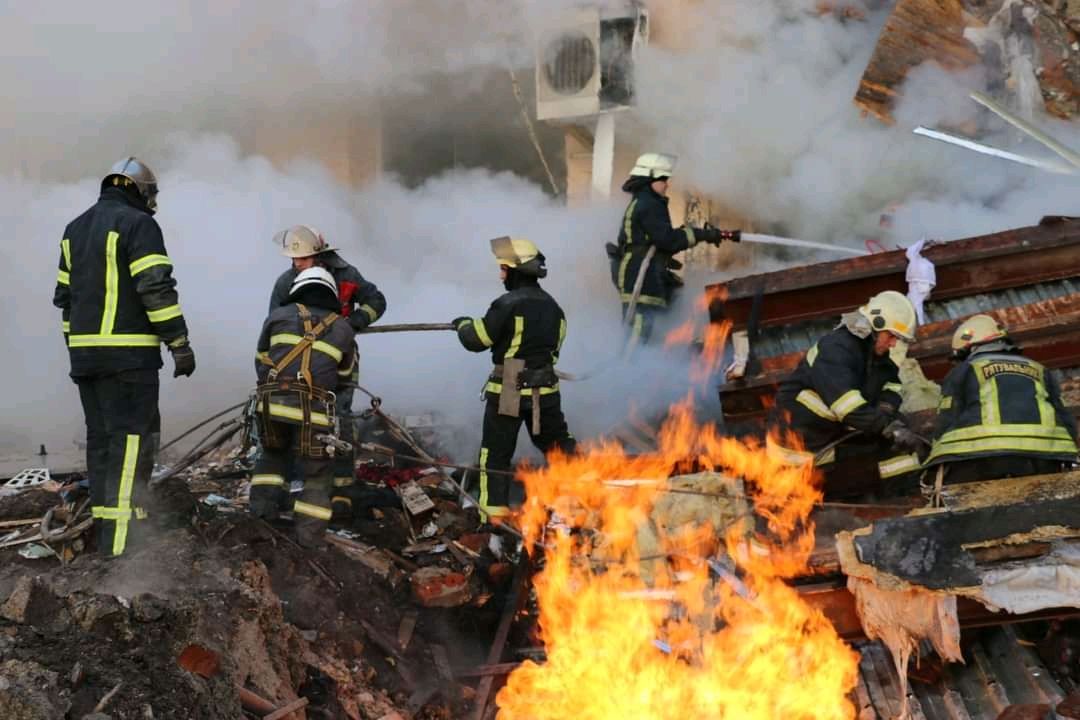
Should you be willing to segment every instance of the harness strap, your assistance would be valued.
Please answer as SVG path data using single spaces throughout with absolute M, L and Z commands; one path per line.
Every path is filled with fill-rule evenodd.
M 276 379 L 277 375 L 298 357 L 302 356 L 299 376 L 310 386 L 312 384 L 310 372 L 310 355 L 313 344 L 339 317 L 337 313 L 331 312 L 312 328 L 310 311 L 303 304 L 297 303 L 297 307 L 304 326 L 304 335 L 299 342 L 290 349 L 282 359 L 276 363 L 263 357 L 263 363 L 272 366 L 267 378 L 272 382 Z

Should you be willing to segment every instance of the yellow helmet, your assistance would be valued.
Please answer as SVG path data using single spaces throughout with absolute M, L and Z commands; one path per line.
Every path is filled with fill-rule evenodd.
M 501 236 L 490 241 L 492 251 L 499 264 L 516 270 L 520 272 L 542 278 L 546 275 L 545 258 L 535 244 L 526 238 L 514 238 L 507 236 Z
M 977 314 L 964 321 L 958 326 L 953 335 L 951 344 L 954 356 L 961 356 L 967 354 L 976 345 L 1007 338 L 1007 329 L 991 316 L 984 314 Z
M 630 177 L 644 177 L 653 178 L 670 177 L 674 170 L 677 159 L 674 155 L 650 152 L 640 155 L 630 173 Z
M 275 234 L 273 240 L 274 244 L 280 246 L 284 256 L 292 258 L 300 258 L 309 257 L 337 249 L 328 244 L 318 230 L 310 226 L 304 225 L 296 225 Z
M 869 299 L 867 303 L 857 310 L 869 323 L 874 331 L 883 331 L 891 333 L 908 342 L 914 341 L 917 324 L 917 318 L 915 308 L 906 296 L 896 291 L 889 290 L 878 293 Z

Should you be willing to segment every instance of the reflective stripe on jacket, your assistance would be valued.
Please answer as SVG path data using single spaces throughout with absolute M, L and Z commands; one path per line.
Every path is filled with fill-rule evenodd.
M 658 194 L 648 186 L 637 191 L 625 211 L 618 237 L 618 247 L 621 255 L 616 272 L 616 282 L 622 303 L 629 303 L 640 268 L 650 246 L 656 246 L 656 252 L 647 269 L 640 294 L 637 301 L 639 305 L 666 307 L 671 297 L 673 286 L 669 267 L 672 263 L 672 256 L 695 245 L 696 239 L 691 227 L 672 228 L 667 198 Z
M 566 321 L 564 311 L 552 297 L 531 278 L 522 280 L 522 284 L 496 299 L 483 317 L 461 320 L 457 328 L 459 340 L 466 349 L 475 352 L 491 349 L 493 363 L 500 366 L 506 358 L 518 358 L 524 360 L 526 370 L 535 370 L 556 364 L 566 335 Z M 497 392 L 501 385 L 493 380 L 488 392 Z
M 933 445 L 927 464 L 1001 455 L 1019 455 L 1066 461 L 1075 460 L 1077 453 L 1075 418 L 1064 408 L 1056 379 L 1042 365 L 1016 352 L 980 352 L 976 350 L 967 360 L 952 369 L 944 381 Z
M 888 355 L 878 357 L 873 354 L 873 336 L 862 340 L 841 326 L 821 338 L 807 352 L 791 375 L 780 384 L 771 424 L 793 430 L 801 436 L 807 450 L 814 451 L 826 445 L 850 427 L 872 436 L 879 435 L 892 418 L 880 405 L 886 404 L 895 410 L 901 406 L 899 369 Z
M 187 328 L 180 306 L 170 259 L 166 252 L 160 228 L 149 212 L 119 188 L 107 188 L 102 192 L 98 202 L 68 225 L 61 244 L 54 304 L 62 310 L 62 327 L 69 349 L 73 376 L 92 376 L 132 369 L 157 369 L 162 366 L 160 343 L 178 344 L 186 340 Z
M 355 362 L 354 332 L 346 319 L 339 317 L 312 343 L 308 367 L 313 387 L 332 392 L 336 391 L 340 383 L 348 382 Z M 255 366 L 259 384 L 267 382 L 272 365 L 277 365 L 304 336 L 303 321 L 297 304 L 288 304 L 273 311 L 265 321 L 257 344 Z M 270 414 L 283 421 L 298 423 L 302 420 L 298 393 L 290 391 L 274 395 L 271 399 Z M 302 357 L 297 357 L 280 371 L 278 379 L 293 381 L 302 371 Z M 313 325 L 317 325 L 331 311 L 314 307 L 308 307 Z M 313 408 L 312 421 L 316 424 L 330 424 L 321 408 Z

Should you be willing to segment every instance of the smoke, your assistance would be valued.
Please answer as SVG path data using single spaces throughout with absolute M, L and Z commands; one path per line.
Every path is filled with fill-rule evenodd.
M 636 411 L 645 416 L 686 392 L 686 352 L 649 350 L 631 366 L 614 362 L 621 344 L 618 308 L 602 246 L 615 236 L 624 198 L 573 210 L 548 196 L 504 69 L 508 63 L 520 69 L 527 99 L 532 39 L 540 26 L 572 0 L 503 3 L 493 0 L 239 3 L 235 1 L 178 5 L 168 16 L 148 14 L 145 3 L 19 7 L 0 26 L 7 57 L 0 74 L 9 101 L 0 113 L 9 132 L 0 138 L 0 216 L 12 239 L 0 249 L 8 309 L 0 321 L 7 343 L 8 409 L 0 418 L 2 444 L 23 446 L 80 437 L 82 420 L 59 331 L 59 314 L 49 303 L 63 226 L 94 201 L 102 168 L 130 151 L 142 155 L 160 175 L 162 226 L 200 365 L 194 378 L 173 381 L 167 358 L 162 390 L 165 437 L 245 396 L 253 381 L 253 352 L 273 281 L 287 266 L 268 241 L 275 231 L 297 222 L 315 225 L 389 297 L 385 322 L 447 322 L 458 314 L 480 315 L 502 290 L 486 239 L 511 232 L 535 239 L 549 258 L 550 276 L 544 283 L 568 313 L 569 332 L 560 367 L 572 373 L 600 369 L 589 382 L 563 384 L 567 414 L 574 434 L 588 438 Z M 680 153 L 675 186 L 718 198 L 760 229 L 851 245 L 878 233 L 877 216 L 888 204 L 899 203 L 892 240 L 905 244 L 922 236 L 951 238 L 1035 223 L 1041 214 L 1071 212 L 1078 182 L 913 137 L 914 124 L 962 125 L 982 112 L 963 97 L 986 82 L 977 71 L 955 77 L 925 66 L 910 76 L 892 128 L 861 117 L 851 101 L 888 10 L 870 8 L 864 21 L 819 16 L 813 0 L 728 0 L 722 3 L 651 3 L 657 25 L 680 52 L 649 46 L 636 66 L 637 108 L 619 120 L 620 143 Z M 381 395 L 394 414 L 436 409 L 479 434 L 482 405 L 476 400 L 490 359 L 463 351 L 450 332 L 360 337 L 362 383 Z M 319 123 L 382 115 L 387 164 L 403 169 L 357 191 L 326 167 Z M 541 141 L 556 167 L 562 165 L 560 130 L 540 125 Z M 1041 154 L 998 125 L 995 144 Z M 1052 133 L 1077 145 L 1076 127 L 1039 119 Z M 282 128 L 293 131 L 282 149 L 253 138 Z M 687 307 L 707 279 L 694 277 L 683 292 Z M 712 388 L 699 391 L 715 404 Z

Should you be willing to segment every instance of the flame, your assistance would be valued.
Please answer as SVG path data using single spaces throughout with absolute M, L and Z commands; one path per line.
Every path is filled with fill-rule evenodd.
M 810 719 L 831 720 L 856 716 L 848 696 L 857 679 L 857 655 L 840 640 L 829 621 L 782 581 L 804 569 L 814 541 L 809 512 L 821 496 L 810 469 L 781 464 L 762 448 L 719 435 L 713 427 L 695 424 L 689 400 L 674 407 L 659 434 L 657 453 L 628 457 L 616 443 L 599 444 L 572 456 L 552 454 L 547 467 L 523 472 L 528 497 L 520 518 L 529 544 L 542 543 L 545 564 L 534 579 L 546 658 L 542 664 L 527 661 L 516 669 L 497 696 L 499 720 L 657 720 L 669 718 Z M 743 516 L 725 528 L 683 525 L 661 538 L 664 562 L 640 556 L 639 530 L 669 489 L 668 479 L 688 462 L 730 478 L 743 478 L 758 518 Z M 708 560 L 725 554 L 738 564 L 718 569 L 724 581 L 711 580 Z M 555 517 L 568 529 L 552 531 L 548 524 Z M 722 476 L 707 476 L 722 487 Z
M 693 359 L 690 371 L 690 379 L 696 383 L 704 383 L 714 376 L 720 369 L 724 359 L 724 353 L 732 325 L 731 320 L 725 319 L 719 322 L 706 321 L 702 334 L 702 346 L 700 354 Z M 709 319 L 709 311 L 714 303 L 723 303 L 727 298 L 727 289 L 723 287 L 707 287 L 695 302 L 695 313 L 684 323 L 668 332 L 664 340 L 664 348 L 687 345 L 694 342 L 697 335 L 697 320 L 703 312 Z

